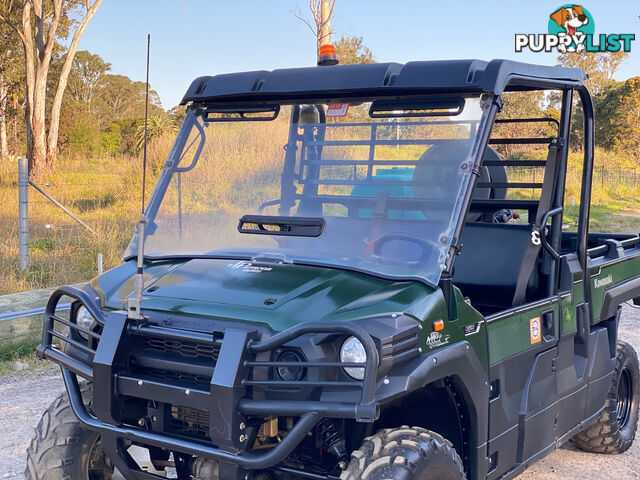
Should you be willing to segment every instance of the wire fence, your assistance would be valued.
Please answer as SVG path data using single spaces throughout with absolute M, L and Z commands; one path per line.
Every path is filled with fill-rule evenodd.
M 18 189 L 26 189 L 28 201 L 25 210 L 19 212 L 19 217 L 26 213 L 27 231 L 18 230 L 18 245 L 27 247 L 18 249 L 21 270 L 25 271 L 29 286 L 35 287 L 50 286 L 89 280 L 104 269 L 117 265 L 121 260 L 121 255 L 132 235 L 136 217 L 135 212 L 139 206 L 140 182 L 134 172 L 127 174 L 109 172 L 109 168 L 102 168 L 103 172 L 63 172 L 36 183 L 30 180 L 24 185 L 17 185 Z M 12 290 L 12 285 L 4 286 L 0 281 L 0 290 Z M 11 247 L 5 247 L 3 253 L 11 251 Z

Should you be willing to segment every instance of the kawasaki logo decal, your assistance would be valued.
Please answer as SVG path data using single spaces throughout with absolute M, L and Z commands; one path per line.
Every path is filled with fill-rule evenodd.
M 612 284 L 613 282 L 612 274 L 610 274 L 605 277 L 600 279 L 595 279 L 594 282 L 594 287 L 596 288 L 600 288 L 607 285 Z

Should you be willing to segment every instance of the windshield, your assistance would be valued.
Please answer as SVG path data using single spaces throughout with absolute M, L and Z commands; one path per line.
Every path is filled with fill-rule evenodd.
M 478 149 L 487 108 L 479 96 L 466 97 L 387 100 L 353 103 L 275 105 L 220 110 L 191 106 L 147 208 L 148 225 L 144 241 L 145 257 L 208 256 L 259 262 L 286 262 L 350 269 L 393 279 L 418 279 L 434 286 L 438 283 L 462 207 L 462 199 L 469 184 L 473 155 Z M 125 256 L 136 255 L 137 242 L 134 237 Z

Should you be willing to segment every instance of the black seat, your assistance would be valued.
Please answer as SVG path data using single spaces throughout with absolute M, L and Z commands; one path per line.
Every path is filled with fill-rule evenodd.
M 531 232 L 530 225 L 474 223 L 469 223 L 465 225 L 462 237 L 462 249 L 454 264 L 453 283 L 461 290 L 464 295 L 469 297 L 473 306 L 484 314 L 493 313 L 510 307 L 514 296 L 521 262 L 530 241 Z M 538 291 L 539 283 L 538 269 L 535 268 L 527 288 L 527 295 L 530 299 Z

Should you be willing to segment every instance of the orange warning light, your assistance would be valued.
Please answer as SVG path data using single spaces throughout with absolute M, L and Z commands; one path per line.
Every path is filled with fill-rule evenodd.
M 318 54 L 318 65 L 321 66 L 335 65 L 339 63 L 338 58 L 337 60 L 336 50 L 334 46 L 330 44 L 320 46 Z

